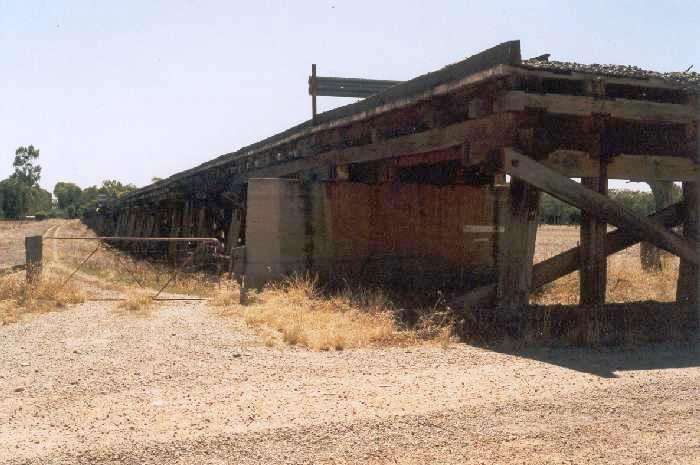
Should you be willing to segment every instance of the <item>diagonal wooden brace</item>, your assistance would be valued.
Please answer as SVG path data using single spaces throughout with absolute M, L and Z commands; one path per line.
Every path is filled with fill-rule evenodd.
M 575 271 L 579 269 L 581 265 L 580 254 L 581 256 L 581 247 L 574 247 L 534 265 L 532 273 L 532 289 L 535 289 Z M 475 289 L 462 296 L 457 298 L 451 303 L 454 308 L 484 304 L 495 297 L 496 289 L 496 284 L 490 284 Z M 611 255 L 640 242 L 640 238 L 621 229 L 606 233 L 605 249 L 607 255 Z M 669 228 L 677 226 L 683 222 L 685 205 L 679 202 L 649 216 L 648 220 L 657 222 Z
M 539 189 L 606 222 L 616 226 L 639 238 L 655 245 L 695 264 L 700 264 L 700 257 L 697 244 L 668 230 L 661 225 L 644 217 L 640 217 L 617 202 L 591 190 L 511 148 L 505 148 L 498 153 L 495 160 L 498 169 Z
M 533 266 L 532 289 L 535 289 L 577 270 L 581 267 L 581 247 L 573 247 Z M 607 256 L 616 253 L 640 242 L 640 237 L 621 229 L 606 233 L 605 244 L 605 251 Z M 684 217 L 684 205 L 681 201 L 646 217 L 650 220 L 657 222 L 669 228 L 680 225 Z

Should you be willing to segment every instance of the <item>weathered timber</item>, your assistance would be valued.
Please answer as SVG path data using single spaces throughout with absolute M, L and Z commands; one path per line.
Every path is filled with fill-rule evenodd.
M 679 269 L 679 274 L 677 286 L 677 302 L 684 304 L 690 304 L 698 307 L 698 321 L 700 321 L 700 270 L 697 263 L 692 262 L 688 260 L 681 259 Z M 687 182 L 683 184 L 683 193 L 684 201 L 687 205 L 685 217 L 683 224 L 683 234 L 687 240 L 700 241 L 700 182 Z
M 600 194 L 592 191 L 536 161 L 510 148 L 505 148 L 495 158 L 497 167 L 513 177 L 520 179 L 545 192 L 563 201 L 594 215 L 601 220 L 630 231 L 655 245 L 696 264 L 700 263 L 700 256 L 695 242 L 681 237 L 657 224 L 637 215 L 619 203 Z
M 692 181 L 700 172 L 698 165 L 690 158 L 678 156 L 660 156 L 625 154 L 620 154 L 612 157 L 607 164 L 608 179 L 624 179 L 636 181 Z M 582 151 L 572 150 L 555 150 L 542 162 L 547 166 L 568 177 L 582 178 L 587 177 L 597 177 L 599 173 L 599 164 L 597 159 Z
M 652 191 L 655 203 L 656 210 L 659 211 L 673 203 L 673 181 L 653 181 L 648 183 Z M 640 259 L 642 268 L 646 270 L 662 271 L 662 256 L 661 252 L 658 248 L 647 242 L 640 243 Z
M 694 108 L 690 105 L 651 102 L 649 101 L 621 99 L 609 100 L 603 100 L 592 97 L 561 94 L 538 94 L 521 91 L 510 91 L 504 93 L 496 102 L 494 110 L 506 112 L 514 111 L 518 112 L 523 111 L 527 108 L 538 108 L 554 114 L 581 116 L 590 116 L 596 114 L 607 114 L 614 118 L 641 121 L 657 121 L 679 123 L 689 123 L 697 119 Z
M 583 211 L 580 230 L 581 258 L 580 287 L 580 304 L 587 306 L 598 306 L 605 303 L 605 299 L 607 279 L 607 255 L 605 249 L 606 230 L 607 226 L 605 222 L 600 220 L 594 215 Z M 607 179 L 602 172 L 600 177 L 582 179 L 582 185 L 602 195 L 607 195 Z
M 170 214 L 171 216 L 170 225 L 171 223 L 170 236 L 171 238 L 175 238 L 179 237 L 181 232 L 182 226 L 182 209 L 176 207 L 172 209 Z M 177 257 L 178 251 L 177 243 L 173 241 L 168 244 L 168 255 L 171 259 L 175 259 Z
M 579 246 L 567 250 L 555 256 L 533 265 L 531 289 L 536 289 L 580 269 L 581 265 L 581 247 Z M 456 308 L 463 307 L 470 307 L 480 305 L 488 305 L 496 295 L 496 283 L 476 288 L 452 301 L 452 305 Z M 617 229 L 606 234 L 605 245 L 605 251 L 608 256 L 621 251 L 640 242 L 640 238 L 629 232 L 621 229 Z M 649 220 L 660 224 L 667 228 L 675 227 L 681 224 L 685 215 L 685 207 L 683 203 L 679 202 L 649 216 Z
M 309 79 L 309 95 L 323 96 L 352 97 L 364 98 L 384 91 L 402 82 L 393 80 L 381 80 L 357 78 L 347 78 L 335 77 L 315 76 L 312 71 L 312 75 Z
M 680 264 L 676 300 L 680 303 L 690 304 L 695 308 L 696 322 L 700 325 L 700 266 L 695 262 L 681 259 Z M 683 187 L 683 196 L 687 206 L 686 215 L 683 226 L 683 233 L 687 240 L 695 240 L 700 248 L 700 175 L 691 182 L 684 182 Z M 695 144 L 694 161 L 700 164 L 700 95 L 696 95 L 695 107 L 698 119 L 694 127 L 689 127 L 690 130 L 694 130 Z
M 34 285 L 41 279 L 43 264 L 43 247 L 42 236 L 27 236 L 25 239 L 25 260 L 26 280 L 29 285 Z
M 486 161 L 490 151 L 516 141 L 517 117 L 511 114 L 498 114 L 479 119 L 466 121 L 442 128 L 396 138 L 369 145 L 325 152 L 282 164 L 255 169 L 237 176 L 232 180 L 232 184 L 242 183 L 251 178 L 279 177 L 328 165 L 340 165 L 352 163 L 362 163 L 447 149 L 454 147 L 460 147 L 467 141 L 470 147 L 468 164 L 476 164 Z
M 498 215 L 505 220 L 499 224 L 505 224 L 505 232 L 499 235 L 499 240 L 497 256 L 497 268 L 498 278 L 496 305 L 503 309 L 520 309 L 528 303 L 532 274 L 532 265 L 538 221 L 538 212 L 539 192 L 530 185 L 517 179 L 512 179 L 506 205 L 500 207 L 505 215 Z
M 243 212 L 238 209 L 234 209 L 231 214 L 231 218 L 226 236 L 225 253 L 230 256 L 232 249 L 239 246 L 239 239 L 241 232 L 242 222 L 240 217 Z

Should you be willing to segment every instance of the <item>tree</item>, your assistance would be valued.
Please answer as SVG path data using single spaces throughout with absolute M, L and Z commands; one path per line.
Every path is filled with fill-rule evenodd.
M 28 210 L 29 188 L 13 176 L 0 182 L 0 198 L 2 198 L 2 203 L 1 208 L 5 217 L 10 218 L 20 218 L 26 215 Z
M 85 188 L 82 192 L 81 201 L 80 205 L 82 210 L 91 210 L 97 208 L 101 197 L 105 200 L 115 200 L 132 191 L 138 188 L 132 184 L 123 184 L 119 181 L 115 180 L 105 180 L 99 188 L 96 186 L 92 186 Z
M 111 199 L 117 199 L 124 195 L 137 189 L 136 185 L 130 184 L 123 185 L 120 181 L 114 180 L 104 180 L 102 185 L 99 189 L 99 193 L 104 195 Z
M 4 217 L 21 218 L 29 213 L 33 213 L 39 210 L 49 210 L 51 206 L 51 194 L 39 187 L 38 183 L 41 173 L 41 168 L 38 164 L 39 150 L 30 145 L 26 147 L 20 147 L 16 150 L 13 164 L 14 172 L 9 178 L 0 182 L 0 211 Z
M 15 178 L 21 183 L 29 187 L 32 187 L 38 184 L 41 176 L 41 166 L 36 163 L 38 160 L 39 154 L 39 150 L 35 149 L 33 145 L 29 145 L 28 147 L 20 147 L 16 149 L 13 165 L 15 171 L 11 177 Z
M 59 209 L 68 210 L 76 207 L 81 203 L 82 192 L 81 188 L 73 183 L 67 182 L 58 182 L 55 186 L 53 192 L 57 200 L 58 206 Z

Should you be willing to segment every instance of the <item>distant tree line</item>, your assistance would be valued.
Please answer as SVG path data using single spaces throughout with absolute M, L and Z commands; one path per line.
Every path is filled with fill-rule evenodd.
M 547 194 L 543 194 L 539 206 L 540 223 L 558 225 L 573 225 L 581 223 L 581 210 L 563 202 Z M 610 189 L 608 195 L 611 199 L 615 200 L 634 212 L 638 214 L 648 216 L 656 211 L 654 197 L 652 192 L 635 191 L 618 189 Z M 673 196 L 674 202 L 680 201 L 682 195 L 680 187 L 674 184 L 673 189 Z
M 66 182 L 58 182 L 55 186 L 53 192 L 54 202 L 51 193 L 41 188 L 38 183 L 41 177 L 41 167 L 38 163 L 40 151 L 31 145 L 26 147 L 20 147 L 16 150 L 13 164 L 14 172 L 7 179 L 0 181 L 0 218 L 17 219 L 29 216 L 34 216 L 38 219 L 50 217 L 60 217 L 73 218 L 81 216 L 86 210 L 94 210 L 100 202 L 114 200 L 137 188 L 132 184 L 123 184 L 116 180 L 104 180 L 100 186 L 92 186 L 82 189 L 74 183 Z

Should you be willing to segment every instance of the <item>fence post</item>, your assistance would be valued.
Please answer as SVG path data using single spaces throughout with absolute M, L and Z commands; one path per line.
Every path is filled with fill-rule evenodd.
M 25 236 L 26 264 L 26 275 L 27 283 L 31 285 L 40 280 L 42 271 L 42 263 L 43 247 L 42 236 Z

